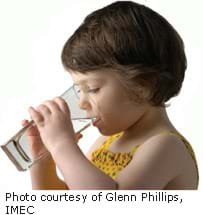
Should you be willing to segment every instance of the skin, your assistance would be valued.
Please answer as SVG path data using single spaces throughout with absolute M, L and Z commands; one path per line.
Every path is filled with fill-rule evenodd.
M 32 183 L 34 189 L 91 189 L 167 189 L 167 183 L 175 189 L 174 185 L 174 181 L 177 176 L 182 185 L 186 177 L 190 184 L 189 189 L 195 188 L 196 184 L 196 171 L 194 166 L 194 162 L 183 144 L 178 138 L 173 135 L 159 135 L 164 131 L 176 131 L 168 118 L 165 108 L 153 107 L 148 104 L 135 104 L 129 100 L 122 85 L 115 75 L 112 71 L 98 71 L 85 74 L 74 72 L 71 73 L 73 81 L 80 89 L 80 95 L 79 106 L 86 111 L 88 117 L 96 117 L 97 121 L 96 126 L 103 136 L 99 138 L 90 150 L 87 157 L 81 151 L 77 143 L 81 136 L 76 135 L 71 122 L 69 109 L 63 98 L 57 97 L 52 100 L 46 101 L 36 108 L 30 107 L 29 112 L 36 125 L 31 131 L 38 131 L 38 146 L 45 147 L 51 157 L 32 167 L 31 173 Z M 105 137 L 116 133 L 124 130 L 124 135 L 112 144 L 110 149 L 113 151 L 119 151 L 126 152 L 137 144 L 142 144 L 131 162 L 118 176 L 116 180 L 114 180 L 95 167 L 89 160 L 92 151 L 104 142 Z M 56 172 L 56 164 L 64 178 L 64 182 L 58 179 Z M 191 169 L 193 177 L 185 176 L 183 171 Z M 52 182 L 48 182 L 47 176 L 51 173 Z M 30 141 L 37 142 L 35 138 L 30 135 Z M 184 185 L 181 189 L 186 189 Z M 41 139 L 39 142 L 39 134 Z M 181 187 L 178 183 L 177 187 Z M 80 172 L 80 177 L 77 176 Z

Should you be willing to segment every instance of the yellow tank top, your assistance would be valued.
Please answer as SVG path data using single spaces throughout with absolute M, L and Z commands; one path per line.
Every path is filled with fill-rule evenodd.
M 113 136 L 108 137 L 106 141 L 101 145 L 101 147 L 92 152 L 91 162 L 98 168 L 106 174 L 115 179 L 121 170 L 123 169 L 129 164 L 133 157 L 135 153 L 141 144 L 134 146 L 130 152 L 119 152 L 115 153 L 109 150 L 108 149 L 112 142 L 124 134 L 121 131 L 120 133 L 112 135 Z M 164 132 L 162 133 L 172 134 L 178 136 L 185 145 L 195 162 L 197 168 L 197 163 L 196 161 L 194 152 L 191 146 L 187 140 L 182 136 L 178 133 L 172 132 Z

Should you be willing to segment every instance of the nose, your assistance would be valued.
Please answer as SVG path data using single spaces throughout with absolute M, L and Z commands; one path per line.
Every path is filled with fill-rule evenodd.
M 83 93 L 80 93 L 79 104 L 80 109 L 86 110 L 90 109 L 91 105 L 87 94 Z

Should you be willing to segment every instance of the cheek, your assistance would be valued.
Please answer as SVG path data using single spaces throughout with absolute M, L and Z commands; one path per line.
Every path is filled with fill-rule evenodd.
M 105 103 L 107 104 L 102 104 L 100 115 L 102 119 L 102 121 L 100 129 L 101 129 L 100 132 L 104 134 L 102 135 L 110 135 L 124 131 L 128 129 L 132 126 L 137 123 L 137 121 L 141 118 L 144 113 L 143 109 L 141 108 L 137 108 L 133 106 L 128 105 L 124 105 L 121 103 L 116 107 L 109 106 L 109 104 Z
M 97 105 L 104 111 L 108 113 L 109 112 L 115 112 L 120 106 L 120 111 L 124 110 L 127 108 L 122 104 L 126 104 L 129 100 L 119 92 L 119 90 L 115 92 L 110 90 L 105 90 L 105 92 L 98 97 L 97 100 Z
M 99 95 L 94 101 L 94 107 L 97 113 L 101 114 L 101 118 L 103 116 L 104 119 L 110 119 L 114 121 L 116 120 L 117 121 L 119 116 L 124 115 L 125 115 L 129 108 L 129 100 L 125 97 L 119 93 L 110 93 L 110 91 L 107 91 L 109 92 L 104 94 L 104 93 Z
M 103 128 L 107 133 L 108 131 L 108 135 L 116 133 L 126 129 L 132 122 L 132 115 L 129 116 L 128 112 L 127 114 L 127 109 L 126 109 L 120 105 L 121 106 L 117 106 L 117 108 L 113 107 L 106 103 L 107 104 L 101 104 L 99 114 L 101 118 L 101 128 Z M 106 132 L 105 134 L 107 134 Z

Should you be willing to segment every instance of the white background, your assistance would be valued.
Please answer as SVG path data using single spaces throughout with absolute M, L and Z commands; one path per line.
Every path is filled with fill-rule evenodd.
M 60 58 L 62 48 L 67 39 L 80 24 L 87 14 L 114 1 L 111 0 L 76 0 L 72 1 L 64 0 L 0 0 L 0 144 L 5 143 L 21 126 L 21 120 L 25 118 L 29 119 L 27 110 L 30 105 L 36 106 L 43 101 L 59 95 L 71 85 L 71 79 L 67 72 L 64 72 Z M 201 176 L 203 147 L 202 136 L 202 125 L 203 93 L 201 64 L 202 58 L 203 44 L 202 40 L 203 36 L 202 23 L 203 17 L 202 13 L 203 9 L 202 0 L 190 0 L 186 1 L 182 0 L 143 0 L 138 2 L 144 3 L 164 16 L 175 27 L 182 37 L 185 43 L 188 66 L 185 79 L 182 90 L 179 96 L 170 101 L 171 106 L 168 109 L 169 116 L 178 129 L 185 135 L 192 144 L 196 153 Z M 31 187 L 29 175 L 29 172 L 18 172 L 1 150 L 0 153 L 0 190 L 11 190 L 30 191 Z M 82 149 L 86 151 L 99 134 L 95 128 L 90 128 L 84 132 L 84 137 L 80 144 Z M 199 189 L 201 190 L 201 177 Z

